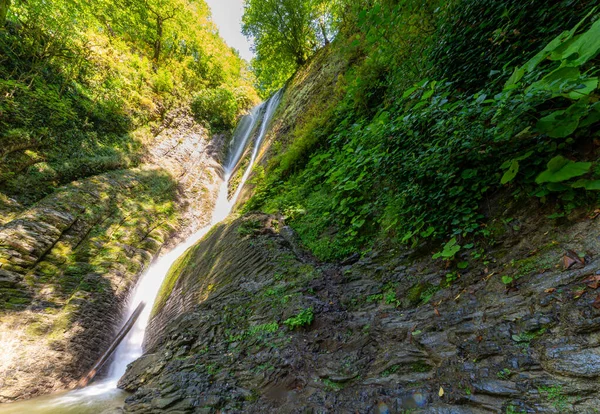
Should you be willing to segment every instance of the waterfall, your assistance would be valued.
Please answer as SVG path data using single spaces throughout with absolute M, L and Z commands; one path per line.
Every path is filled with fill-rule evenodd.
M 145 301 L 147 305 L 132 330 L 116 351 L 114 360 L 110 368 L 109 381 L 116 383 L 126 370 L 127 365 L 142 355 L 142 345 L 147 324 L 148 324 L 153 305 L 163 281 L 174 262 L 188 249 L 196 243 L 215 225 L 227 217 L 231 211 L 251 171 L 263 140 L 268 130 L 269 123 L 279 103 L 282 91 L 279 91 L 265 103 L 259 105 L 241 120 L 234 133 L 223 168 L 224 172 L 224 179 L 213 211 L 210 225 L 199 230 L 171 251 L 157 260 L 147 271 L 135 289 L 133 299 L 129 301 L 127 317 L 132 314 L 140 302 Z M 229 180 L 233 171 L 240 160 L 259 122 L 260 122 L 260 131 L 256 138 L 250 161 L 234 196 L 229 199 L 228 194 Z M 262 113 L 266 105 L 266 110 Z
M 239 195 L 252 170 L 273 115 L 281 99 L 282 91 L 279 91 L 266 102 L 257 106 L 239 122 L 229 146 L 223 167 L 224 177 L 211 218 L 211 224 L 199 230 L 171 251 L 157 259 L 144 274 L 133 291 L 124 320 L 128 319 L 142 300 L 147 304 L 131 330 L 116 350 L 107 377 L 85 388 L 53 396 L 47 396 L 21 403 L 7 404 L 0 408 L 0 413 L 18 413 L 26 411 L 32 413 L 71 413 L 96 412 L 97 407 L 103 407 L 106 401 L 115 400 L 122 402 L 124 392 L 116 388 L 119 378 L 124 374 L 128 364 L 141 356 L 143 352 L 142 347 L 145 331 L 158 292 L 171 266 L 185 251 L 196 243 L 216 224 L 228 216 L 236 202 Z M 229 181 L 231 175 L 240 161 L 259 124 L 260 128 L 255 140 L 249 163 L 234 195 L 228 199 Z
M 283 91 L 280 90 L 267 102 L 266 109 L 264 116 L 264 120 L 261 125 L 260 132 L 256 139 L 256 140 L 248 167 L 244 173 L 241 181 L 237 188 L 235 193 L 232 198 L 233 203 L 230 208 L 230 211 L 238 197 L 251 172 L 252 167 L 255 161 L 268 128 L 269 122 L 279 104 Z M 226 181 L 230 179 L 231 169 L 226 175 Z

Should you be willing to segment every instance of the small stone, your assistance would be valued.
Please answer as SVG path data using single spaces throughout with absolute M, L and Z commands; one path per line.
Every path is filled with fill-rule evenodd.
M 600 348 L 582 349 L 578 349 L 576 346 L 572 345 L 556 349 L 550 349 L 546 351 L 546 358 L 545 365 L 548 370 L 563 375 L 574 377 L 591 378 L 595 378 L 600 376 Z
M 506 396 L 517 395 L 518 393 L 514 383 L 507 381 L 491 380 L 483 381 L 473 384 L 473 388 L 479 393 L 497 396 Z
M 390 414 L 390 410 L 386 403 L 382 403 L 384 402 L 379 402 L 375 408 L 374 413 L 375 414 Z
M 172 397 L 156 399 L 153 405 L 160 409 L 164 409 L 172 405 L 176 402 L 180 400 L 182 398 L 179 396 L 174 396 Z

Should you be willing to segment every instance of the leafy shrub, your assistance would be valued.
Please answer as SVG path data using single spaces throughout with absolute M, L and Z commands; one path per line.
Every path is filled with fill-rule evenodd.
M 231 129 L 235 122 L 238 111 L 238 104 L 235 94 L 225 87 L 203 90 L 195 95 L 192 102 L 191 107 L 195 117 L 198 121 L 206 123 L 216 130 L 220 130 Z
M 293 330 L 299 327 L 308 326 L 313 322 L 314 318 L 313 310 L 312 308 L 308 308 L 302 310 L 298 315 L 289 318 L 283 322 L 289 328 Z
M 160 68 L 155 75 L 153 81 L 153 87 L 154 91 L 158 93 L 167 92 L 172 92 L 174 85 L 173 78 L 170 71 L 165 68 Z

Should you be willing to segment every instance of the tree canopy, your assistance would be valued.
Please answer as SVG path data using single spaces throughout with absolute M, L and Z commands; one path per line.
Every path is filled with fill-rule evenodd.
M 220 38 L 205 0 L 64 0 L 60 1 L 32 0 L 0 0 L 0 159 L 0 191 L 5 190 L 12 195 L 27 194 L 28 199 L 35 200 L 56 186 L 80 177 L 135 165 L 145 143 L 153 139 L 152 130 L 162 123 L 169 110 L 187 108 L 201 122 L 216 128 L 230 128 L 238 115 L 259 99 L 253 86 L 254 80 L 248 64 Z M 213 112 L 207 114 L 194 110 L 192 103 L 208 96 Z
M 259 87 L 263 93 L 267 95 L 280 87 L 298 67 L 304 64 L 316 50 L 329 43 L 334 34 L 335 6 L 336 2 L 332 0 L 247 0 L 245 4 L 245 10 L 243 18 L 243 33 L 254 41 L 254 49 L 256 56 L 252 64 L 259 79 Z

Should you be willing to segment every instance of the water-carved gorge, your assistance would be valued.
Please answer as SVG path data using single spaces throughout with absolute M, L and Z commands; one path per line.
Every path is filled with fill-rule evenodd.
M 565 234 L 564 229 L 535 228 L 540 223 L 525 223 L 527 237 L 515 245 L 496 250 L 493 257 L 504 257 L 486 269 L 474 269 L 462 275 L 469 288 L 438 289 L 437 285 L 444 272 L 414 251 L 377 250 L 349 265 L 318 264 L 297 246 L 292 232 L 279 218 L 262 214 L 251 214 L 219 224 L 206 238 L 187 253 L 175 269 L 177 281 L 149 324 L 146 354 L 131 365 L 118 385 L 135 394 L 127 400 L 126 412 L 146 413 L 179 412 L 304 412 L 308 410 L 335 412 L 373 412 L 376 408 L 399 412 L 419 409 L 434 413 L 471 413 L 504 412 L 507 406 L 545 412 L 592 412 L 597 405 L 598 349 L 597 335 L 600 325 L 587 300 L 573 300 L 586 276 L 599 270 L 597 261 L 566 271 L 556 267 L 566 247 L 588 251 L 600 248 L 596 236 L 587 236 L 598 224 L 582 223 Z M 496 275 L 512 262 L 549 268 L 521 285 L 519 291 L 506 293 L 503 284 Z M 530 256 L 529 243 L 547 239 L 560 240 L 547 250 Z M 313 322 L 292 330 L 290 321 L 307 309 L 312 309 Z
M 208 138 L 205 130 L 183 113 L 172 114 L 173 122 L 156 137 L 159 145 L 149 150 L 147 161 L 137 169 L 106 174 L 85 179 L 66 186 L 27 209 L 14 213 L 0 229 L 0 269 L 3 306 L 6 310 L 1 319 L 3 357 L 0 366 L 1 387 L 0 396 L 5 401 L 71 387 L 107 348 L 121 321 L 127 295 L 141 273 L 146 269 L 165 241 L 177 234 L 181 238 L 208 223 L 221 181 L 221 155 L 224 145 L 223 137 Z
M 600 272 L 595 254 L 600 249 L 595 214 L 558 227 L 526 206 L 505 204 L 512 219 L 496 223 L 496 246 L 487 250 L 487 260 L 460 271 L 459 282 L 447 283 L 449 269 L 432 259 L 428 247 L 406 248 L 383 241 L 367 252 L 336 263 L 319 260 L 311 254 L 283 216 L 251 212 L 228 218 L 185 254 L 169 272 L 168 287 L 157 299 L 147 331 L 144 356 L 131 365 L 118 385 L 133 394 L 126 402 L 126 412 L 146 413 L 179 412 L 384 412 L 475 413 L 498 412 L 593 412 L 598 403 L 597 388 L 600 326 L 595 306 L 594 275 Z M 312 100 L 303 98 L 325 88 L 334 88 L 343 66 L 324 51 L 289 83 L 258 160 L 266 166 L 275 153 L 276 142 L 290 142 L 290 127 L 307 112 Z M 507 287 L 503 275 L 520 281 Z

